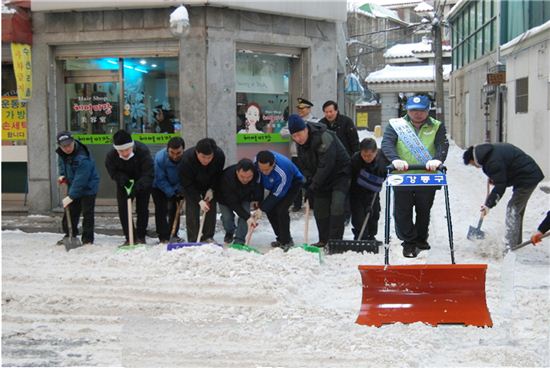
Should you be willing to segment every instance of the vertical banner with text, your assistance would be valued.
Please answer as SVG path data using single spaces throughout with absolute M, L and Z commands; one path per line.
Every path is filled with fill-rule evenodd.
M 32 83 L 32 69 L 31 46 L 27 44 L 11 43 L 12 58 L 17 87 L 17 93 L 19 101 L 27 101 L 31 99 Z
M 2 99 L 2 141 L 26 141 L 27 137 L 27 128 L 26 105 L 24 102 L 20 102 L 16 97 L 10 97 L 4 96 Z

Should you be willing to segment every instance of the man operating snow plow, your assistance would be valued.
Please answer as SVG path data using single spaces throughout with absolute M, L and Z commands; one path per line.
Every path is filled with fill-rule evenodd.
M 385 266 L 360 265 L 359 269 L 362 279 L 363 288 L 361 309 L 356 323 L 364 325 L 379 326 L 398 322 L 405 323 L 423 322 L 435 326 L 442 324 L 459 324 L 492 327 L 492 321 L 486 304 L 485 281 L 487 265 L 483 264 L 459 265 L 455 264 L 449 198 L 446 177 L 446 168 L 442 165 L 438 167 L 438 172 L 434 174 L 427 173 L 413 174 L 406 173 L 390 175 L 395 169 L 392 164 L 388 168 L 388 178 L 386 184 L 385 233 Z M 391 186 L 443 186 L 444 191 L 451 260 L 451 264 L 397 265 L 389 265 L 389 247 Z M 409 165 L 408 170 L 423 170 L 425 165 Z

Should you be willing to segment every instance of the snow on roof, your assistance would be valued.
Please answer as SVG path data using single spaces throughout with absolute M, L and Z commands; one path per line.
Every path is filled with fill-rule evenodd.
M 545 23 L 539 26 L 530 29 L 523 33 L 501 46 L 501 50 L 504 50 L 509 48 L 527 39 L 545 31 L 549 29 L 550 29 L 550 20 Z
M 420 42 L 416 43 L 401 44 L 397 44 L 388 49 L 384 54 L 384 58 L 402 58 L 415 57 L 417 53 L 427 53 L 432 52 L 431 40 L 424 39 Z M 447 45 L 442 45 L 442 51 L 451 51 L 451 46 Z
M 404 82 L 431 82 L 435 80 L 435 65 L 398 66 L 386 65 L 383 69 L 370 73 L 365 80 L 368 83 L 381 83 Z M 451 70 L 451 64 L 447 64 L 443 66 L 443 79 L 448 81 Z
M 414 9 L 415 12 L 427 12 L 432 11 L 435 9 L 431 6 L 423 1 L 417 5 Z
M 376 4 L 369 3 L 365 3 L 356 10 L 359 12 L 375 18 L 388 18 L 396 20 L 400 22 L 403 22 L 395 11 L 388 9 Z
M 397 6 L 410 5 L 414 5 L 419 3 L 423 1 L 421 0 L 371 0 L 371 3 L 375 3 L 382 6 Z

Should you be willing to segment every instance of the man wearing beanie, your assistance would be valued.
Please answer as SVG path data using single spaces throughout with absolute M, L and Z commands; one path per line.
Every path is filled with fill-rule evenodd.
M 117 190 L 117 200 L 119 216 L 126 239 L 125 245 L 129 244 L 128 214 L 127 205 L 127 200 L 128 196 L 126 188 L 132 187 L 131 181 L 134 181 L 132 189 L 130 192 L 130 198 L 135 198 L 137 218 L 137 225 L 135 231 L 137 244 L 145 244 L 145 238 L 149 215 L 148 208 L 150 195 L 154 176 L 154 166 L 150 151 L 144 143 L 133 141 L 130 134 L 123 130 L 119 130 L 113 136 L 113 149 L 109 151 L 106 157 L 105 164 L 107 170 L 111 178 L 116 182 Z
M 289 118 L 289 129 L 293 140 L 297 143 L 298 153 L 298 165 L 306 179 L 306 199 L 313 199 L 313 208 L 319 234 L 319 242 L 311 245 L 324 247 L 330 239 L 342 239 L 344 231 L 345 213 L 345 203 L 350 184 L 351 169 L 350 164 L 350 158 L 345 148 L 334 132 L 327 130 L 325 124 L 306 122 L 297 114 L 291 114 Z
M 196 242 L 199 235 L 200 218 L 201 214 L 205 217 L 203 231 L 199 240 L 205 242 L 214 242 L 215 225 L 216 221 L 216 194 L 214 190 L 218 185 L 223 172 L 225 161 L 225 153 L 219 148 L 214 140 L 210 138 L 203 138 L 197 142 L 196 146 L 190 148 L 185 151 L 180 166 L 179 173 L 185 199 L 185 203 L 187 236 L 189 242 Z
M 67 194 L 62 201 L 64 208 L 68 207 L 70 211 L 71 222 L 73 234 L 69 234 L 66 212 L 63 218 L 62 225 L 66 237 L 78 235 L 78 225 L 81 211 L 83 216 L 82 229 L 82 237 L 81 241 L 83 245 L 93 244 L 94 240 L 94 221 L 95 201 L 98 190 L 99 182 L 99 176 L 96 169 L 94 160 L 86 146 L 77 140 L 73 138 L 70 132 L 64 131 L 57 134 L 57 147 L 59 177 L 58 182 L 59 185 L 66 184 L 68 189 Z M 60 245 L 65 244 L 62 239 L 56 244 Z

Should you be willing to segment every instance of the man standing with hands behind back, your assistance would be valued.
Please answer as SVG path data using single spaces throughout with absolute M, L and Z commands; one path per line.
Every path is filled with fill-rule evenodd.
M 437 120 L 429 117 L 430 100 L 428 96 L 418 95 L 409 98 L 406 103 L 407 115 L 398 119 L 391 119 L 385 130 L 381 146 L 383 152 L 399 172 L 407 171 L 410 165 L 423 164 L 428 171 L 435 171 L 445 160 L 447 156 L 449 145 L 444 124 Z M 394 213 L 396 234 L 402 241 L 404 257 L 415 258 L 421 250 L 429 250 L 428 233 L 430 214 L 437 188 L 431 187 L 411 186 L 413 187 L 393 187 L 394 193 Z M 416 215 L 416 221 L 413 223 L 413 207 Z M 412 173 L 416 171 L 408 171 Z

